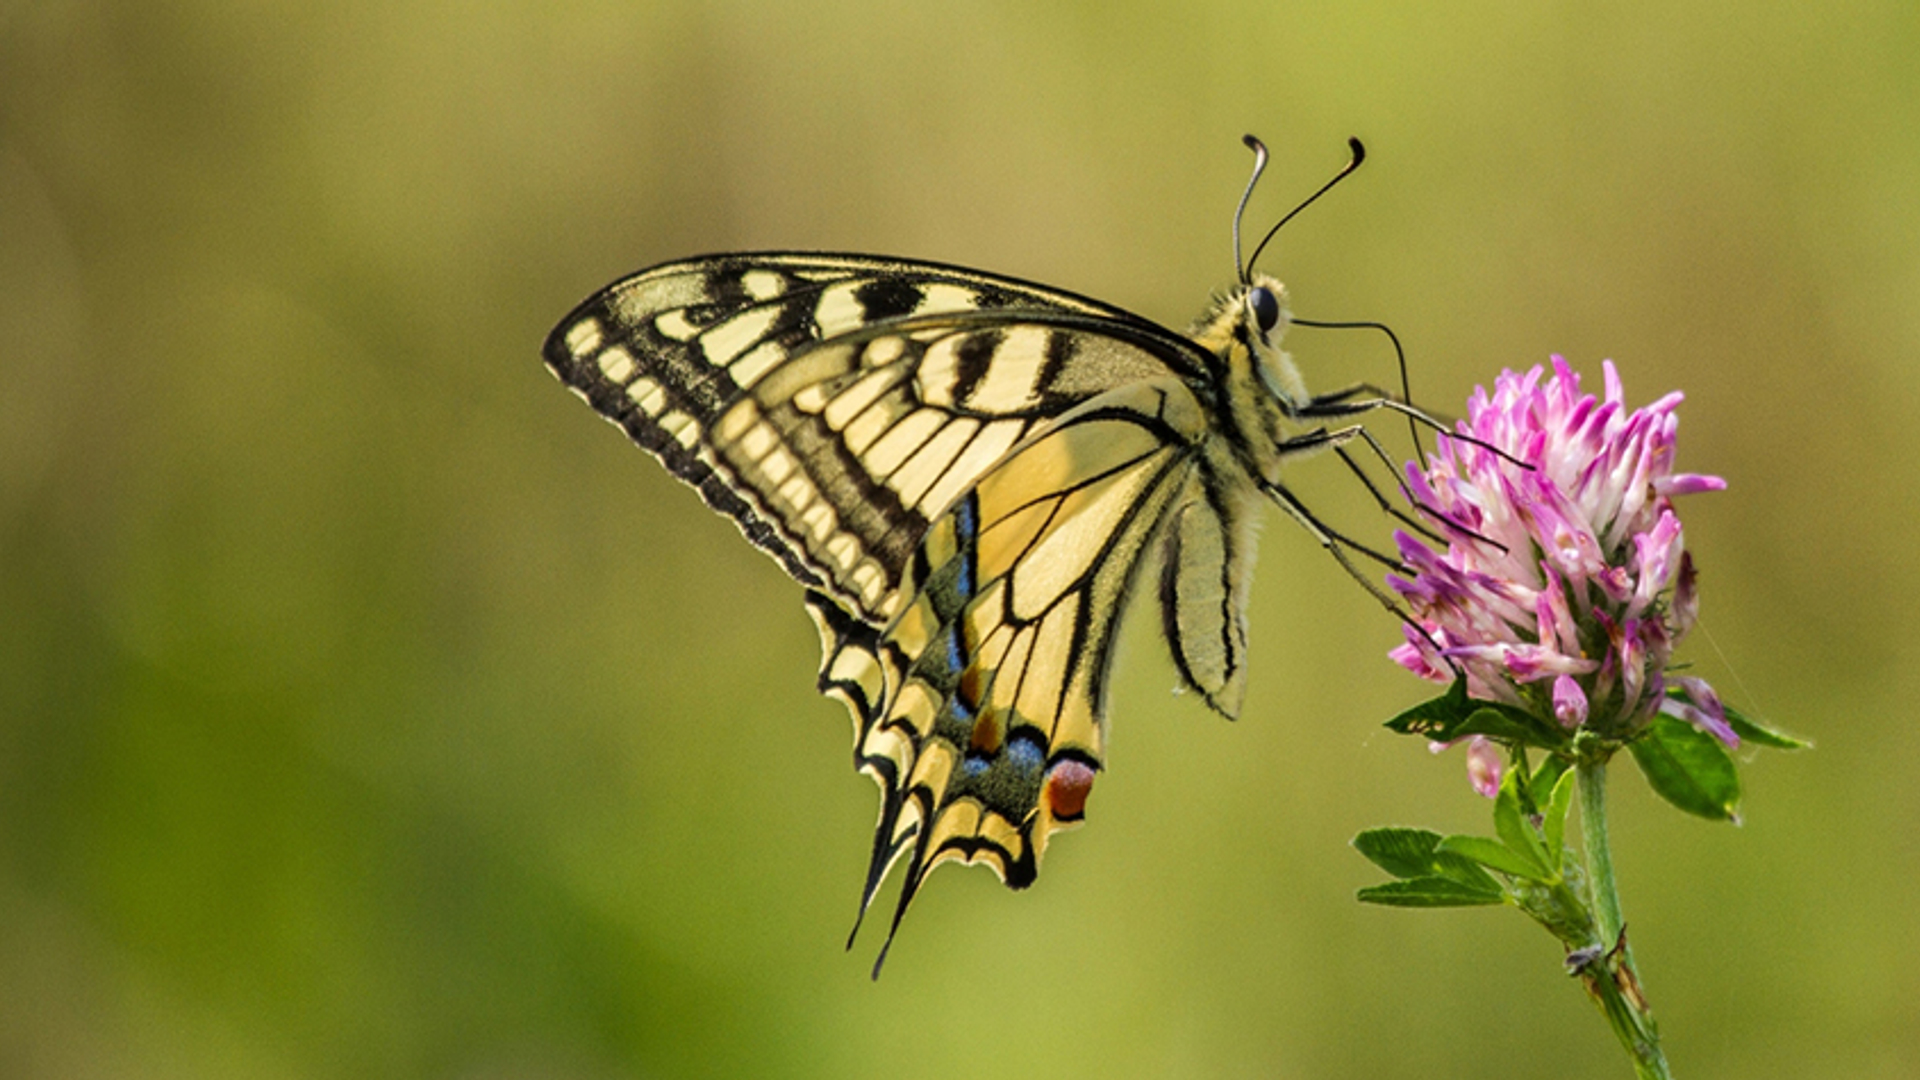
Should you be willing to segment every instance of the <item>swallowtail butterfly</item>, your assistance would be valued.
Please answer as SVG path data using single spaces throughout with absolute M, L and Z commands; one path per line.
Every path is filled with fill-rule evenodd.
M 849 254 L 739 253 L 672 261 L 619 280 L 577 306 L 546 339 L 543 358 L 560 379 L 724 514 L 800 583 L 824 644 L 818 689 L 845 702 L 855 723 L 855 765 L 878 782 L 882 799 L 860 911 L 864 914 L 893 864 L 906 864 L 889 938 L 930 872 L 942 862 L 986 863 L 1015 889 L 1034 881 L 1050 833 L 1081 822 L 1105 746 L 1105 695 L 1117 624 L 1151 548 L 1159 554 L 1159 611 L 1181 679 L 1231 719 L 1245 697 L 1247 596 L 1259 505 L 1271 498 L 1337 554 L 1345 539 L 1318 524 L 1282 483 L 1287 459 L 1343 443 L 1359 430 L 1323 426 L 1384 405 L 1411 411 L 1367 386 L 1315 397 L 1279 343 L 1291 320 L 1282 284 L 1244 264 L 1237 287 L 1217 299 L 1187 334 L 1066 290 L 938 263 Z M 1361 162 L 1358 140 L 1342 177 Z

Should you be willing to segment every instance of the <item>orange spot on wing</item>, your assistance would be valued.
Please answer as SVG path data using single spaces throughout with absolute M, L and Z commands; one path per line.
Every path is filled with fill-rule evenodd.
M 998 715 L 994 710 L 986 710 L 978 715 L 972 730 L 970 745 L 972 750 L 991 755 L 997 753 L 1001 746 L 1003 733 Z
M 1049 771 L 1046 783 L 1045 794 L 1053 818 L 1057 821 L 1079 820 L 1083 815 L 1086 800 L 1091 791 L 1096 771 L 1078 760 L 1065 759 L 1056 763 Z

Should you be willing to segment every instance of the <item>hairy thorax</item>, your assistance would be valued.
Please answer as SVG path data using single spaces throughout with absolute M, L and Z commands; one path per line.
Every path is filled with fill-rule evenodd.
M 1303 430 L 1296 415 L 1310 398 L 1296 365 L 1279 344 L 1290 319 L 1284 286 L 1274 278 L 1259 274 L 1220 298 L 1190 331 L 1197 342 L 1214 355 L 1213 389 L 1224 424 L 1208 450 L 1215 467 L 1231 467 L 1245 472 L 1255 481 L 1277 482 L 1281 458 L 1298 456 L 1297 449 L 1283 455 L 1280 443 Z M 1264 330 L 1250 300 L 1256 290 L 1265 289 L 1277 302 L 1278 317 Z

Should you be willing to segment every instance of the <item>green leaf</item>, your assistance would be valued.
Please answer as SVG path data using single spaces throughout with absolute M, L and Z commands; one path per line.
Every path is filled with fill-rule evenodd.
M 1480 707 L 1468 717 L 1460 732 L 1460 736 L 1479 734 L 1549 749 L 1565 746 L 1568 740 L 1566 731 L 1556 724 L 1545 721 L 1513 706 L 1492 702 L 1481 702 Z
M 1417 735 L 1441 742 L 1450 742 L 1473 735 L 1481 735 L 1498 740 L 1552 749 L 1565 746 L 1568 734 L 1557 725 L 1535 717 L 1523 710 L 1501 703 L 1469 699 L 1464 680 L 1457 679 L 1445 694 L 1410 708 L 1386 722 L 1386 726 L 1399 733 Z
M 1361 832 L 1351 842 L 1353 847 L 1377 866 L 1398 878 L 1412 878 L 1431 875 L 1435 849 L 1441 839 L 1440 835 L 1429 830 L 1401 827 L 1382 827 Z
M 1548 876 L 1544 867 L 1501 842 L 1490 838 L 1460 835 L 1444 837 L 1437 850 L 1459 855 L 1499 872 L 1534 881 L 1546 881 Z
M 1811 743 L 1764 726 L 1723 703 L 1724 714 L 1729 725 L 1743 742 L 1785 750 L 1793 750 L 1812 747 Z
M 1575 787 L 1575 773 L 1568 770 L 1562 772 L 1552 789 L 1543 812 L 1543 829 L 1552 864 L 1557 867 L 1562 863 L 1564 848 L 1564 830 Z
M 1450 737 L 1442 734 L 1461 724 L 1476 706 L 1467 698 L 1465 679 L 1456 679 L 1445 694 L 1409 708 L 1386 722 L 1385 726 L 1401 734 L 1421 735 L 1447 742 Z
M 1510 768 L 1506 772 L 1495 800 L 1494 819 L 1496 833 L 1509 849 L 1528 863 L 1534 870 L 1529 879 L 1546 881 L 1553 876 L 1545 848 L 1539 836 L 1528 821 L 1526 808 L 1522 806 L 1521 790 L 1526 781 L 1520 770 Z
M 1504 902 L 1504 896 L 1497 888 L 1490 892 L 1471 888 L 1449 878 L 1437 877 L 1424 877 L 1361 888 L 1355 897 L 1363 902 L 1392 906 L 1427 908 L 1495 905 Z
M 1572 759 L 1553 754 L 1548 756 L 1534 772 L 1530 781 L 1530 792 L 1536 804 L 1544 806 L 1549 800 L 1552 792 L 1561 777 L 1570 771 L 1574 765 Z
M 1360 853 L 1382 869 L 1398 878 L 1445 877 L 1474 890 L 1499 892 L 1499 884 L 1475 863 L 1456 854 L 1439 851 L 1440 835 L 1429 830 L 1401 827 L 1385 827 L 1365 831 L 1354 838 L 1352 844 Z
M 1655 791 L 1683 811 L 1714 820 L 1734 820 L 1741 792 L 1734 762 L 1717 739 L 1681 719 L 1657 715 L 1644 734 L 1628 745 L 1633 757 Z

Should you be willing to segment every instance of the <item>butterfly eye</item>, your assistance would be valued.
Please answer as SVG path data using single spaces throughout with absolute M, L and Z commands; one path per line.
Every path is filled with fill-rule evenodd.
M 1280 317 L 1280 305 L 1272 291 L 1262 285 L 1251 289 L 1246 301 L 1249 309 L 1252 313 L 1262 334 L 1269 332 L 1277 325 Z

